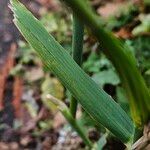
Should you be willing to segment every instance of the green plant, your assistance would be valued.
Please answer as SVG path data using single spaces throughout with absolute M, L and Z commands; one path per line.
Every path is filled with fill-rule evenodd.
M 63 84 L 73 95 L 79 102 L 87 113 L 94 119 L 97 124 L 97 126 L 101 127 L 101 124 L 109 130 L 116 136 L 124 143 L 128 146 L 132 145 L 135 133 L 135 125 L 140 129 L 147 122 L 149 118 L 150 106 L 148 105 L 150 97 L 148 89 L 145 84 L 145 83 L 136 66 L 136 62 L 133 56 L 130 51 L 125 50 L 129 48 L 123 46 L 121 42 L 113 36 L 110 32 L 106 31 L 102 28 L 102 24 L 95 14 L 93 13 L 92 9 L 88 9 L 87 5 L 85 5 L 83 1 L 77 0 L 65 0 L 68 5 L 72 8 L 76 16 L 82 20 L 91 30 L 105 49 L 104 52 L 106 56 L 110 59 L 119 74 L 122 83 L 129 100 L 131 108 L 133 123 L 130 118 L 120 106 L 90 78 L 77 64 L 63 47 L 50 35 L 48 33 L 37 19 L 20 3 L 16 0 L 11 0 L 12 9 L 15 17 L 14 22 L 25 38 L 37 52 L 41 58 L 46 67 L 50 70 L 60 79 Z M 91 143 L 88 139 L 85 132 L 80 127 L 76 122 L 76 121 L 66 107 L 60 110 L 69 122 L 82 138 L 85 143 L 91 148 Z M 52 100 L 54 104 L 59 105 L 58 99 L 57 102 Z M 76 57 L 80 59 L 81 54 Z
M 134 57 L 127 46 L 123 46 L 121 42 L 113 36 L 110 32 L 103 29 L 102 25 L 101 20 L 99 20 L 97 16 L 93 13 L 91 9 L 88 10 L 83 1 L 75 0 L 72 1 L 66 0 L 65 1 L 73 10 L 79 16 L 83 19 L 85 23 L 92 31 L 102 45 L 105 50 L 104 52 L 106 55 L 112 62 L 119 74 L 127 94 L 130 103 L 131 109 L 132 117 L 136 125 L 136 126 L 141 127 L 143 123 L 146 123 L 149 118 L 150 106 L 149 104 L 150 94 L 147 87 L 146 86 L 144 81 L 138 70 L 136 65 L 136 61 Z M 119 59 L 119 64 L 118 61 L 118 57 Z M 135 76 L 132 75 L 134 74 Z
M 79 17 L 76 17 L 75 13 L 73 16 L 73 35 L 72 48 L 72 52 L 73 58 L 79 66 L 80 64 L 81 66 L 82 61 L 82 57 L 83 43 L 84 30 L 84 26 L 82 22 L 77 18 Z M 72 96 L 71 95 L 70 107 L 70 111 L 74 118 L 76 116 L 77 104 L 77 100 Z
M 48 94 L 46 98 L 49 100 L 51 100 L 51 102 L 53 102 L 62 113 L 66 119 L 77 132 L 79 135 L 83 140 L 88 147 L 89 145 L 89 148 L 92 148 L 92 144 L 90 140 L 88 139 L 87 135 L 86 135 L 83 127 L 79 125 L 77 121 L 74 117 L 70 112 L 70 111 L 66 105 L 58 99 L 49 94 Z

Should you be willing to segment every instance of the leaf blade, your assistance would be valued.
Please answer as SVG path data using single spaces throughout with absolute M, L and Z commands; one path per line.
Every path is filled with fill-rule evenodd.
M 44 63 L 48 68 L 54 72 L 54 73 L 71 92 L 78 100 L 83 107 L 97 122 L 99 124 L 101 123 L 124 142 L 130 141 L 133 137 L 134 130 L 134 126 L 132 122 L 125 112 L 121 108 L 110 96 L 101 89 L 98 86 L 73 60 L 70 55 L 66 52 L 52 36 L 47 33 L 47 32 L 39 22 L 38 20 L 34 18 L 30 12 L 22 5 L 16 0 L 12 0 L 11 2 L 15 16 L 15 23 L 26 39 L 37 52 L 40 56 Z

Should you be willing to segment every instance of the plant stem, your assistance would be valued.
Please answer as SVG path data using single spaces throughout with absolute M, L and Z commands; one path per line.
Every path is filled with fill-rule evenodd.
M 71 114 L 69 110 L 65 110 L 63 111 L 62 112 L 62 113 L 64 116 L 74 129 L 79 135 L 87 146 L 90 148 L 92 148 L 92 144 L 90 140 L 88 138 L 84 132 L 84 129 L 76 122 L 78 121 L 74 119 Z
M 73 12 L 73 33 L 72 48 L 72 52 L 73 58 L 79 66 L 81 66 L 82 60 L 83 42 L 84 30 L 84 26 L 82 22 L 78 19 L 78 16 L 77 18 Z M 78 102 L 71 94 L 70 105 L 70 111 L 72 115 L 75 119 L 76 115 L 76 114 Z
M 81 125 L 78 124 L 76 119 L 74 119 L 67 106 L 60 100 L 59 100 L 51 95 L 49 93 L 46 98 L 49 100 L 51 100 L 52 103 L 56 105 L 66 119 L 70 124 L 73 129 L 75 130 L 82 139 L 85 144 L 91 149 L 93 145 L 92 144 L 91 142 L 84 131 L 84 130 Z

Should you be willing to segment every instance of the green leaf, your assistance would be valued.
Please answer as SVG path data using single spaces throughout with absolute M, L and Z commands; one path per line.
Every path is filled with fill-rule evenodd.
M 110 69 L 109 70 L 105 70 L 95 74 L 92 76 L 92 79 L 98 84 L 102 87 L 106 84 L 109 84 L 116 85 L 120 83 L 120 80 L 117 75 L 114 71 L 115 70 Z
M 101 89 L 99 87 L 83 70 L 79 67 L 71 57 L 57 41 L 50 35 L 48 33 L 37 19 L 20 3 L 16 0 L 11 0 L 11 3 L 15 18 L 14 21 L 18 28 L 21 32 L 25 38 L 37 52 L 48 69 L 52 71 L 70 91 L 77 100 L 78 100 L 85 110 L 87 112 L 94 118 L 99 126 L 101 124 L 107 128 L 122 141 L 126 143 L 133 139 L 134 130 L 134 126 L 131 120 L 119 105 L 105 92 Z
M 100 61 L 103 59 L 99 59 L 101 58 L 94 52 L 91 52 L 87 60 L 87 62 L 86 60 L 83 64 L 83 68 L 86 72 L 93 73 L 93 72 L 96 73 L 100 71 L 101 66 L 102 66 Z
M 85 70 L 85 72 L 90 73 L 94 73 L 92 74 L 99 73 L 101 71 L 105 70 L 114 69 L 112 64 L 111 63 L 106 57 L 106 56 L 102 54 L 98 54 L 94 51 L 92 51 L 89 56 L 87 60 L 83 63 L 83 70 Z

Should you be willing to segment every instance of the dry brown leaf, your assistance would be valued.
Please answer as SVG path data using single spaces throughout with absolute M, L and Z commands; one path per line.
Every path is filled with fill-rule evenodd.
M 97 9 L 98 14 L 105 18 L 109 18 L 108 17 L 117 13 L 118 10 L 119 12 L 120 7 L 124 6 L 125 4 L 126 6 L 125 2 L 118 2 L 114 3 L 115 2 L 111 3 L 108 3 L 105 5 Z
M 121 28 L 120 30 L 114 33 L 115 35 L 116 36 L 120 38 L 127 39 L 127 38 L 131 38 L 132 36 L 131 32 L 130 32 L 125 28 Z
M 43 68 L 35 67 L 33 68 L 28 71 L 27 72 L 25 76 L 27 81 L 28 80 L 29 82 L 33 82 L 38 80 L 44 77 L 44 73 L 42 69 Z

